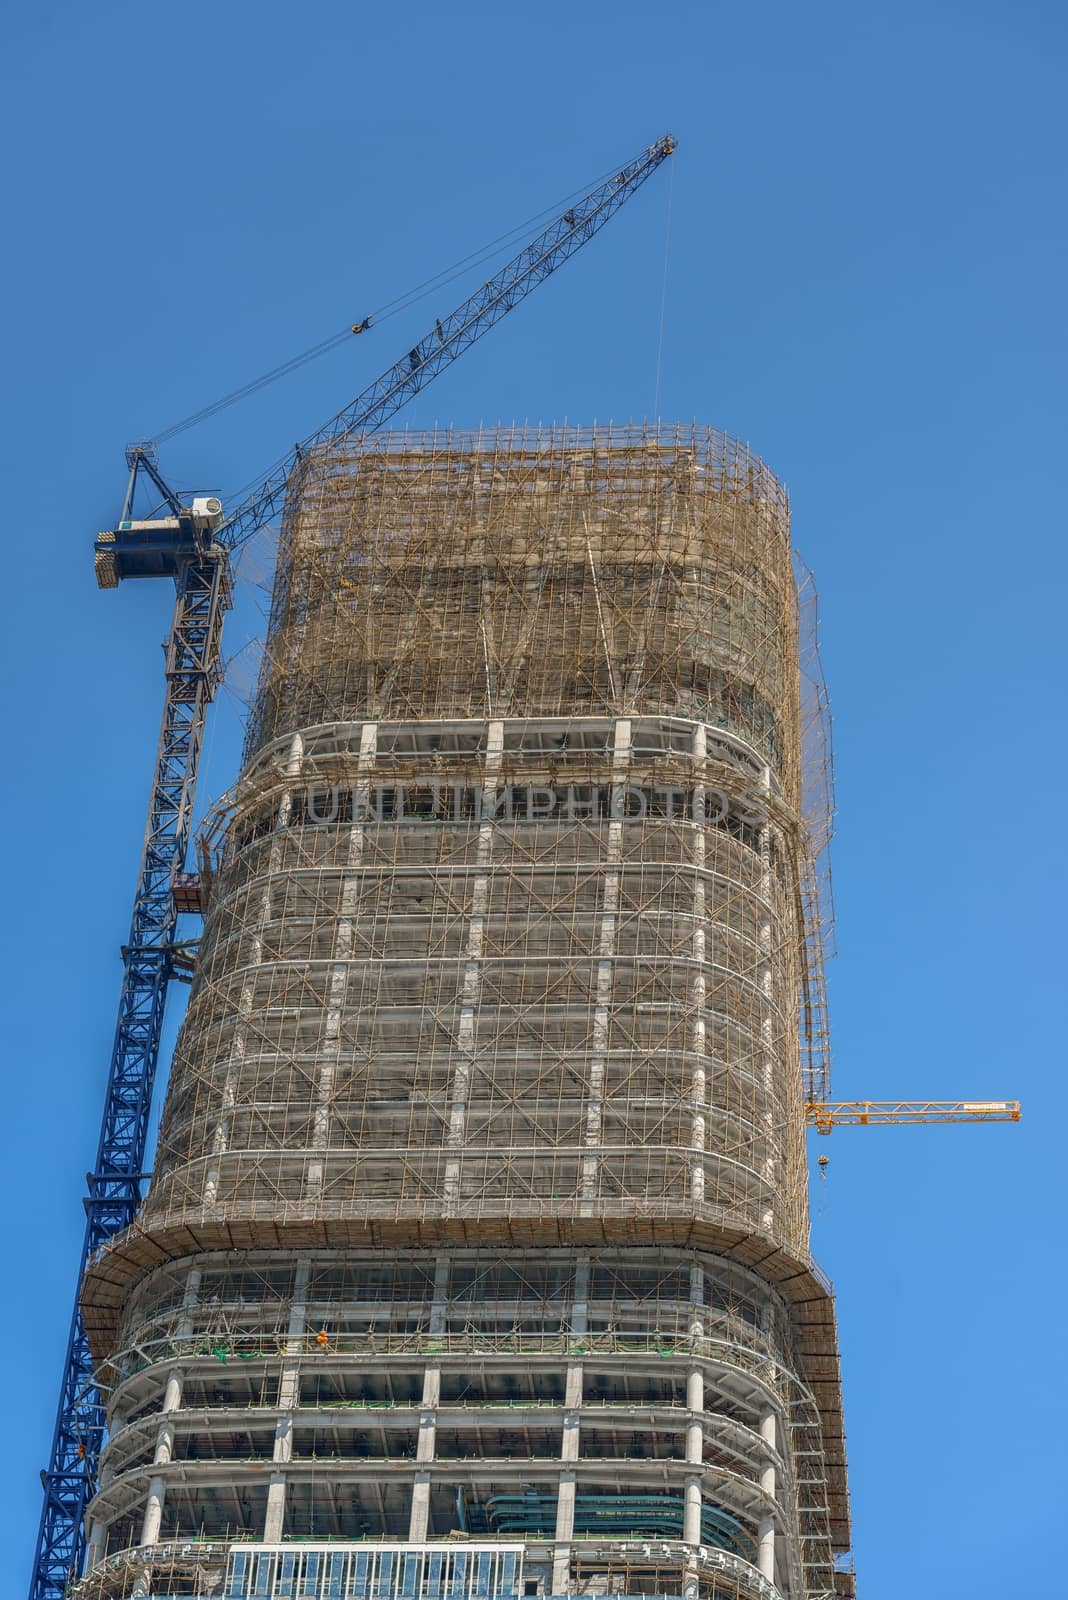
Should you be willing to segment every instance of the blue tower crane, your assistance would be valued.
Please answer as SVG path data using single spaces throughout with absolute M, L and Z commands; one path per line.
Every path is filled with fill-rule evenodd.
M 131 445 L 126 454 L 129 478 L 119 523 L 94 542 L 99 586 L 111 589 L 130 577 L 171 578 L 177 594 L 166 654 L 164 707 L 129 940 L 122 950 L 123 976 L 98 1149 L 85 1202 L 87 1221 L 78 1275 L 115 1234 L 131 1223 L 141 1202 L 148 1129 L 169 981 L 189 971 L 190 951 L 174 938 L 179 911 L 196 909 L 195 883 L 185 871 L 205 721 L 220 677 L 222 626 L 230 600 L 231 556 L 281 510 L 291 472 L 304 453 L 380 427 L 595 235 L 675 149 L 670 135 L 658 140 L 567 210 L 338 414 L 298 445 L 228 517 L 215 496 L 201 496 L 185 506 L 161 475 L 152 444 Z M 85 1515 L 106 1430 L 103 1398 L 95 1386 L 93 1362 L 76 1298 L 48 1468 L 41 1472 L 44 1500 L 29 1594 L 31 1600 L 62 1600 L 81 1573 L 85 1554 Z M 154 489 L 166 514 L 134 518 L 138 487 Z

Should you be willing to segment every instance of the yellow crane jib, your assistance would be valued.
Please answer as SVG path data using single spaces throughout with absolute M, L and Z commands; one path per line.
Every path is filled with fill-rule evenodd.
M 1017 1122 L 1021 1120 L 1021 1102 L 1014 1100 L 963 1100 L 959 1101 L 877 1101 L 807 1102 L 805 1122 L 822 1134 L 829 1134 L 835 1126 L 858 1125 L 905 1125 L 927 1123 Z

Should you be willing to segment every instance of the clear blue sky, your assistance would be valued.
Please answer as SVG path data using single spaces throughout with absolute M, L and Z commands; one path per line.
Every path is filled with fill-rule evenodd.
M 992 1600 L 1053 1591 L 1051 1523 L 1061 1510 L 1063 1275 L 1063 727 L 1067 13 L 1053 0 L 903 0 L 639 6 L 631 2 L 358 6 L 325 0 L 84 6 L 37 0 L 5 23 L 5 420 L 4 824 L 7 1262 L 0 1556 L 4 1593 L 23 1594 L 80 1242 L 83 1175 L 92 1159 L 156 730 L 169 595 L 162 584 L 96 592 L 90 540 L 118 514 L 123 448 L 312 343 L 672 129 L 677 134 L 660 413 L 710 423 L 750 441 L 791 488 L 796 542 L 819 578 L 825 666 L 834 707 L 840 813 L 834 861 L 841 950 L 830 975 L 840 1097 L 1021 1096 L 1021 1127 L 839 1131 L 817 1200 L 814 1247 L 838 1288 L 857 1553 L 863 1600 Z M 592 246 L 410 408 L 410 422 L 639 418 L 653 413 L 668 182 L 661 172 Z M 394 359 L 429 318 L 424 308 L 174 444 L 163 464 L 179 485 L 235 490 Z M 224 696 L 210 742 L 204 797 L 228 786 L 239 742 L 238 709 Z M 254 589 L 231 620 L 230 651 L 258 628 Z

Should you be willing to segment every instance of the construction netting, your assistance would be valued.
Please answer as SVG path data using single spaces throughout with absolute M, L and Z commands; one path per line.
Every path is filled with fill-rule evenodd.
M 708 430 L 678 428 L 375 436 L 305 458 L 290 490 L 264 666 L 241 777 L 212 845 L 210 902 L 191 1002 L 176 1053 L 146 1222 L 166 1216 L 568 1219 L 699 1216 L 807 1252 L 804 1101 L 819 1095 L 823 1065 L 818 854 L 824 836 L 803 813 L 802 731 L 821 724 L 802 692 L 804 635 L 782 486 L 746 448 Z

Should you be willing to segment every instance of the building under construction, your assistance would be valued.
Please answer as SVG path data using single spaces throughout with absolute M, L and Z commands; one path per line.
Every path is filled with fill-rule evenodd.
M 852 1593 L 844 1448 L 833 1300 L 809 1253 L 804 1123 L 823 1047 L 816 856 L 821 840 L 803 801 L 803 633 L 783 487 L 746 448 L 706 429 L 634 429 L 376 435 L 306 454 L 290 482 L 265 662 L 239 781 L 204 837 L 205 926 L 189 1005 L 171 1072 L 153 1183 L 136 1220 L 89 1263 L 81 1309 L 108 1410 L 108 1439 L 89 1512 L 89 1561 L 79 1600 L 138 1595 L 337 1600 L 604 1594 L 802 1600 Z

